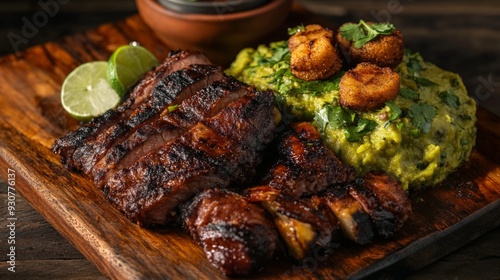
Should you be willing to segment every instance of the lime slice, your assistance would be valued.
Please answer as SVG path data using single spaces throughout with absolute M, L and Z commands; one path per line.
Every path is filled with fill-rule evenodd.
M 107 69 L 108 63 L 104 61 L 96 61 L 83 64 L 72 71 L 66 78 L 62 86 L 61 93 L 61 100 L 63 108 L 72 116 L 78 120 L 85 121 L 102 114 L 106 111 L 117 106 L 120 102 L 121 98 L 111 87 L 107 80 Z
M 144 47 L 136 45 L 124 45 L 115 50 L 108 62 L 108 80 L 112 88 L 122 97 L 123 97 L 128 90 L 148 71 L 158 65 L 158 61 L 154 54 L 153 54 Z

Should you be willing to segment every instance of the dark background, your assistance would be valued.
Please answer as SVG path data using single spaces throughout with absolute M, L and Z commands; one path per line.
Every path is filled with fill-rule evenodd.
M 445 69 L 460 73 L 470 93 L 480 104 L 500 114 L 500 0 L 478 0 L 474 1 L 456 0 L 433 1 L 429 0 L 323 0 L 305 1 L 301 3 L 317 13 L 324 14 L 332 23 L 338 26 L 346 21 L 356 21 L 361 18 L 370 21 L 391 21 L 404 33 L 406 47 L 420 52 L 426 59 L 435 63 Z M 117 21 L 136 13 L 134 0 L 58 0 L 66 3 L 59 6 L 59 11 L 49 18 L 44 26 L 38 27 L 37 34 L 24 43 L 18 45 L 19 50 L 92 28 L 106 22 Z M 500 279 L 500 227 L 457 251 L 421 270 L 404 276 L 408 279 Z M 46 235 L 47 245 L 34 243 L 30 249 L 35 254 L 46 254 L 47 258 L 64 259 L 60 265 L 67 265 L 69 273 L 73 268 L 76 272 L 67 274 L 93 278 L 100 273 L 67 242 L 38 214 L 34 219 L 39 231 L 29 231 L 20 234 L 24 240 L 40 240 L 39 235 L 42 231 Z M 0 56 L 7 55 L 16 51 L 9 38 L 15 34 L 22 35 L 23 18 L 32 21 L 34 16 L 43 9 L 38 2 L 49 3 L 57 0 L 24 0 L 10 1 L 0 0 Z M 385 273 L 376 276 L 377 279 L 385 279 Z M 57 248 L 48 248 L 49 244 L 57 244 Z M 26 213 L 34 211 L 26 205 Z
M 317 13 L 324 14 L 333 23 L 338 26 L 344 22 L 362 19 L 373 21 L 391 21 L 404 33 L 406 47 L 418 51 L 428 60 L 437 64 L 443 68 L 458 73 L 462 76 L 470 94 L 482 105 L 500 114 L 500 0 L 444 0 L 440 1 L 424 0 L 359 0 L 355 1 L 343 0 L 300 0 L 302 4 Z M 115 21 L 136 13 L 135 0 L 20 0 L 14 1 L 0 0 L 0 56 L 38 44 L 91 28 L 106 22 Z M 59 10 L 47 19 L 47 24 L 39 28 L 37 34 L 28 40 L 13 46 L 9 34 L 22 35 L 23 18 L 32 22 L 35 15 L 43 9 L 39 3 L 46 3 L 60 1 Z

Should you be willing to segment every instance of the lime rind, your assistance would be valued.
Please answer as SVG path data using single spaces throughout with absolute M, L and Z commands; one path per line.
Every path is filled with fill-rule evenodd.
M 120 103 L 121 99 L 114 89 L 109 84 L 107 80 L 107 67 L 108 63 L 104 61 L 96 61 L 83 64 L 76 68 L 68 75 L 63 84 L 61 90 L 61 102 L 64 109 L 73 117 L 81 121 L 86 121 L 102 114 L 108 110 L 114 108 Z
M 124 45 L 115 50 L 115 51 L 111 56 L 108 62 L 107 74 L 108 80 L 111 86 L 122 98 L 128 90 L 148 71 L 158 65 L 158 61 L 154 54 L 142 46 L 128 45 Z

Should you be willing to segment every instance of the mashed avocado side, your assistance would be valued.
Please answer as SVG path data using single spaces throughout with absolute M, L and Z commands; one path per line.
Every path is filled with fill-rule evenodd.
M 286 41 L 282 41 L 260 46 L 256 49 L 243 49 L 226 72 L 240 80 L 261 89 L 272 89 L 276 91 L 276 97 L 281 106 L 299 120 L 311 121 L 322 133 L 326 144 L 344 162 L 353 166 L 360 174 L 369 170 L 383 170 L 397 177 L 405 188 L 419 188 L 434 185 L 442 181 L 468 159 L 475 142 L 476 104 L 468 95 L 459 75 L 441 69 L 431 63 L 424 61 L 418 53 L 413 54 L 407 51 L 402 63 L 394 70 L 400 75 L 400 91 L 396 99 L 385 103 L 385 107 L 371 112 L 360 112 L 343 109 L 340 105 L 338 94 L 340 79 L 344 73 L 339 73 L 325 80 L 307 82 L 297 78 L 292 74 L 289 66 L 290 56 Z

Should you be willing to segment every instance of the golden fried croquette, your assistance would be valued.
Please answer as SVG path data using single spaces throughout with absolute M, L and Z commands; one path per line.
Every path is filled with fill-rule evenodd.
M 304 30 L 290 37 L 288 44 L 291 54 L 290 67 L 293 74 L 299 78 L 307 81 L 325 79 L 331 76 L 336 72 L 342 68 L 342 61 L 339 56 L 333 42 L 334 38 L 333 32 L 318 25 L 308 25 Z
M 373 40 L 366 43 L 361 48 L 356 48 L 351 41 L 344 38 L 340 32 L 337 33 L 337 40 L 342 53 L 343 53 L 347 62 L 352 65 L 356 65 L 362 62 L 369 62 L 378 66 L 394 68 L 400 64 L 404 55 L 404 42 L 402 34 L 399 30 L 395 30 L 389 35 L 381 35 Z
M 291 53 L 296 49 L 296 47 L 302 44 L 310 41 L 317 38 L 324 37 L 328 38 L 330 41 L 334 41 L 334 36 L 333 31 L 316 24 L 307 25 L 304 30 L 297 33 L 290 37 L 288 41 L 288 46 Z
M 380 67 L 370 63 L 364 62 L 359 64 L 353 69 L 349 70 L 341 79 L 339 92 L 340 100 L 340 104 L 345 108 L 362 111 L 371 111 L 382 107 L 387 101 L 395 99 L 400 89 L 400 79 L 398 74 L 388 67 Z

